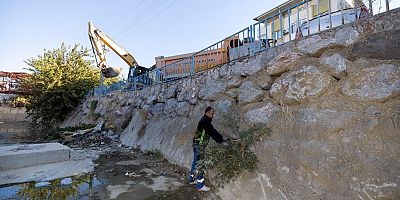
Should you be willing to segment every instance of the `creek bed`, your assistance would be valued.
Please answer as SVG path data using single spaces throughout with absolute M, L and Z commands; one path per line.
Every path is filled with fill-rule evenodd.
M 104 153 L 95 162 L 97 165 L 93 173 L 74 177 L 70 177 L 72 181 L 69 185 L 61 185 L 62 179 L 57 179 L 49 182 L 47 186 L 39 186 L 47 183 L 30 182 L 26 183 L 0 186 L 0 199 L 100 199 L 132 199 L 136 200 L 149 199 L 201 199 L 199 192 L 196 191 L 194 186 L 191 186 L 186 183 L 186 170 L 180 167 L 171 164 L 162 158 L 155 158 L 153 154 L 143 153 L 138 150 L 131 150 L 123 148 Z

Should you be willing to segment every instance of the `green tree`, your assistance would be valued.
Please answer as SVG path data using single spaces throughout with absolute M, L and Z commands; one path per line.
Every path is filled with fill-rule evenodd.
M 27 108 L 28 114 L 32 117 L 33 121 L 41 124 L 50 126 L 62 121 L 71 111 L 79 105 L 89 90 L 98 85 L 99 81 L 99 70 L 93 66 L 93 61 L 90 57 L 88 49 L 77 45 L 72 48 L 66 47 L 63 43 L 59 49 L 45 50 L 43 54 L 25 61 L 30 67 L 28 69 L 33 75 L 23 80 L 23 86 L 30 91 Z

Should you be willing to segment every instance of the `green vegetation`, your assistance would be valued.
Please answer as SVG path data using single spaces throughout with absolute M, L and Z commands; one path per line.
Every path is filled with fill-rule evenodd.
M 16 98 L 12 100 L 11 104 L 14 108 L 21 107 L 26 107 L 28 105 L 28 101 L 25 97 L 21 96 L 20 96 L 16 97 Z
M 25 107 L 28 103 L 28 102 L 26 98 L 27 97 L 21 96 L 15 96 L 17 97 L 13 97 L 6 99 L 0 100 L 0 105 L 6 105 L 14 108 Z
M 92 112 L 96 109 L 98 102 L 97 100 L 93 100 L 92 102 L 91 100 L 90 107 L 90 111 L 92 111 Z
M 157 149 L 152 149 L 154 150 L 148 150 L 144 152 L 145 155 L 151 157 L 153 159 L 160 160 L 164 159 L 164 156 L 161 151 Z
M 59 49 L 45 50 L 43 54 L 25 61 L 29 66 L 28 70 L 32 72 L 33 75 L 23 80 L 22 86 L 31 93 L 27 98 L 28 103 L 27 108 L 28 113 L 32 118 L 34 122 L 47 127 L 53 126 L 65 119 L 68 114 L 80 104 L 86 94 L 95 86 L 99 84 L 99 70 L 93 66 L 93 61 L 89 59 L 89 53 L 88 49 L 76 45 L 72 48 L 66 47 L 63 43 Z M 109 83 L 117 80 L 118 78 L 108 79 Z
M 79 124 L 79 125 L 72 127 L 67 127 L 61 128 L 55 127 L 48 129 L 45 136 L 44 135 L 44 139 L 51 140 L 61 139 L 61 134 L 66 131 L 73 132 L 80 130 L 84 130 L 92 128 L 93 128 L 97 125 L 91 124 Z
M 74 197 L 76 198 L 79 193 L 79 186 L 85 183 L 88 183 L 90 188 L 93 184 L 93 175 L 89 174 L 78 177 L 72 177 L 73 181 L 70 185 L 66 186 L 61 186 L 61 179 L 52 180 L 50 185 L 45 187 L 35 187 L 36 182 L 23 183 L 20 189 L 17 194 L 24 199 L 35 199 L 33 200 L 40 199 L 71 199 Z
M 271 130 L 263 126 L 255 126 L 243 131 L 239 130 L 238 120 L 240 115 L 230 113 L 224 116 L 225 121 L 224 125 L 230 128 L 232 132 L 238 139 L 232 140 L 227 148 L 212 141 L 206 148 L 206 158 L 198 163 L 198 168 L 201 170 L 213 169 L 215 172 L 215 177 L 211 177 L 216 186 L 221 186 L 237 178 L 242 172 L 247 171 L 252 172 L 257 169 L 258 159 L 252 149 L 253 144 L 264 136 L 268 136 L 271 134 Z
M 93 100 L 90 102 L 90 106 L 89 108 L 90 112 L 89 115 L 93 117 L 96 120 L 101 117 L 99 113 L 95 113 L 95 109 L 96 109 L 98 104 L 98 100 Z

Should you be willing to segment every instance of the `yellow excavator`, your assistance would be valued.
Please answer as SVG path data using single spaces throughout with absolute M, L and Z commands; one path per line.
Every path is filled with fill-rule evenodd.
M 129 71 L 128 80 L 129 82 L 129 78 L 135 77 L 145 73 L 150 69 L 138 65 L 138 64 L 134 57 L 126 50 L 115 42 L 106 34 L 94 26 L 92 22 L 88 22 L 88 33 L 89 37 L 96 60 L 98 68 L 100 69 L 104 78 L 110 78 L 118 76 L 121 73 L 122 69 L 121 67 L 111 67 L 107 65 L 105 55 L 105 45 L 111 49 L 126 62 L 130 66 Z

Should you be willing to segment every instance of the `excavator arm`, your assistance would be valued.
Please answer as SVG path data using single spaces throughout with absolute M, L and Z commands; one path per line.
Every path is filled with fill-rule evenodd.
M 108 36 L 103 32 L 94 26 L 90 21 L 88 27 L 88 33 L 91 44 L 96 58 L 97 64 L 105 78 L 109 78 L 118 76 L 122 70 L 122 68 L 116 67 L 111 67 L 107 66 L 106 62 L 104 49 L 104 45 L 108 46 L 111 49 L 127 63 L 130 67 L 130 71 L 135 71 L 139 66 L 137 62 L 131 54 L 126 50 L 115 42 Z

